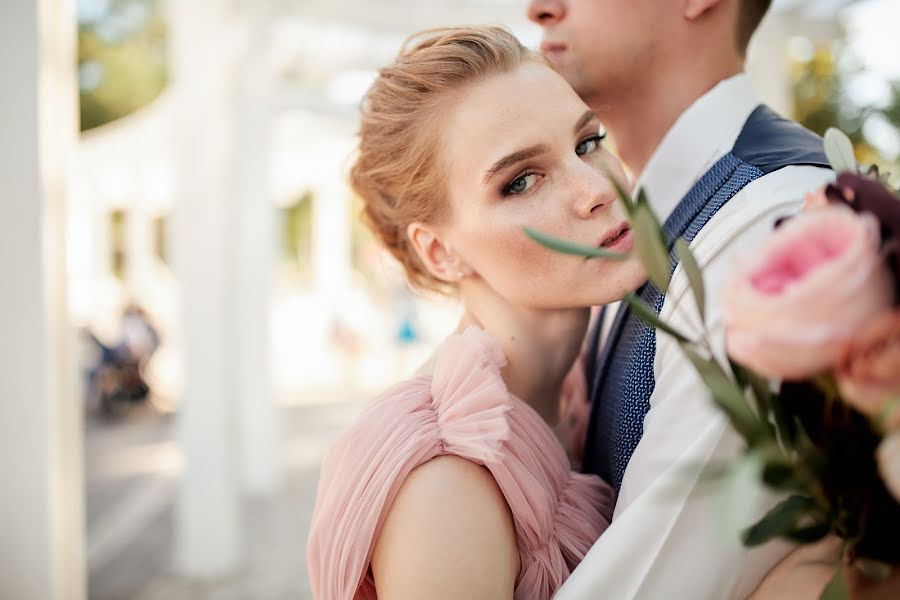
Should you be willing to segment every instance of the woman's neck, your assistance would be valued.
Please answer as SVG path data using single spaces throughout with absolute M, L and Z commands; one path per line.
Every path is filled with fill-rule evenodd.
M 562 384 L 581 348 L 590 315 L 589 308 L 557 310 L 533 310 L 512 306 L 495 297 L 487 299 L 481 294 L 481 301 L 474 302 L 467 298 L 466 309 L 459 325 L 459 332 L 474 324 L 487 331 L 498 342 L 508 361 L 501 374 L 510 392 L 530 405 L 551 426 L 555 426 L 559 418 L 559 401 Z

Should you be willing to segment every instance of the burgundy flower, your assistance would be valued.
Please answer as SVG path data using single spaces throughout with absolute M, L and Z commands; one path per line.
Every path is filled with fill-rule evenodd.
M 871 320 L 845 349 L 835 368 L 838 383 L 844 400 L 861 412 L 871 417 L 877 417 L 883 413 L 887 403 L 900 396 L 900 309 Z M 900 429 L 900 412 L 894 410 L 888 418 L 887 429 Z
M 883 241 L 892 240 L 894 244 L 900 244 L 900 198 L 882 182 L 877 179 L 850 172 L 845 172 L 838 175 L 835 183 L 825 187 L 825 195 L 830 202 L 847 204 L 859 213 L 867 212 L 873 214 L 881 224 Z M 896 281 L 900 281 L 900 248 L 893 247 L 888 262 Z

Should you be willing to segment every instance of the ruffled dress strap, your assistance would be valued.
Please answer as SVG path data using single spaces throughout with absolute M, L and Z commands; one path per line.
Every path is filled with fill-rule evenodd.
M 473 327 L 464 333 L 448 338 L 438 351 L 433 376 L 421 376 L 394 386 L 379 397 L 338 441 L 323 463 L 307 549 L 308 570 L 314 598 L 326 600 L 356 600 L 377 598 L 369 567 L 375 543 L 398 491 L 412 470 L 436 456 L 454 454 L 484 465 L 503 461 L 504 443 L 511 437 L 507 414 L 513 405 L 499 373 L 506 360 L 487 333 Z
M 568 577 L 609 524 L 615 501 L 613 489 L 596 476 L 573 472 L 564 449 L 547 423 L 529 406 L 514 398 L 514 408 L 507 417 L 514 432 L 506 446 L 503 462 L 488 466 L 508 502 L 516 526 L 521 566 L 515 592 L 515 600 L 548 600 Z

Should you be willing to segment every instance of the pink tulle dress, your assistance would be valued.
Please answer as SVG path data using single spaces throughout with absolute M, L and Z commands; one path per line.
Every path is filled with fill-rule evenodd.
M 549 600 L 609 524 L 614 502 L 612 489 L 597 477 L 573 472 L 567 456 L 550 427 L 531 407 L 508 392 L 499 372 L 506 360 L 495 341 L 484 331 L 475 327 L 447 339 L 438 351 L 433 372 L 393 386 L 374 401 L 331 450 L 323 465 L 308 545 L 307 561 L 313 594 L 317 600 L 374 600 L 377 596 L 369 564 L 382 525 L 401 485 L 412 470 L 435 457 L 452 454 L 484 466 L 492 473 L 512 512 L 521 565 L 515 588 L 515 600 Z

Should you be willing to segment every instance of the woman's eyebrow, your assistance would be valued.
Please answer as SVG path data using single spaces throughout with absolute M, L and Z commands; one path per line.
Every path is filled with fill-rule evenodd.
M 484 176 L 483 182 L 486 186 L 497 174 L 518 163 L 535 157 L 549 151 L 549 147 L 544 144 L 539 144 L 508 154 L 494 163 L 487 171 Z
M 487 185 L 498 174 L 515 164 L 535 157 L 548 151 L 548 147 L 543 144 L 538 144 L 533 146 L 511 153 L 496 161 L 487 171 L 483 179 L 483 184 Z M 593 110 L 587 110 L 578 120 L 573 128 L 575 135 L 589 123 L 598 118 Z
M 590 110 L 587 110 L 576 123 L 574 127 L 574 133 L 576 134 L 584 127 L 593 120 L 598 119 L 598 118 L 594 111 Z

